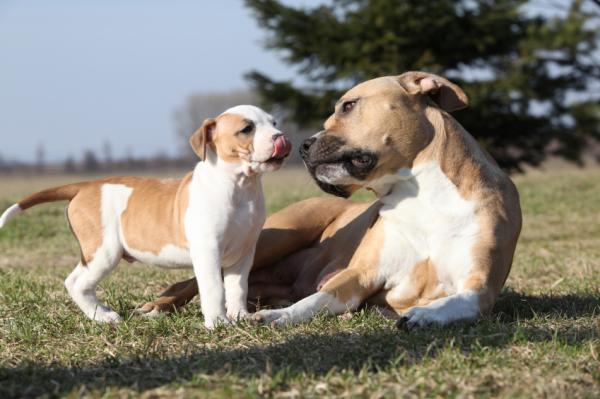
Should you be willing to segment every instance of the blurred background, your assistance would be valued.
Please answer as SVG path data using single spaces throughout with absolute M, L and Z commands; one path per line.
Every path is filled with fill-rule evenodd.
M 565 159 L 579 165 L 599 159 L 600 110 L 600 0 L 552 0 L 548 1 L 486 0 L 312 0 L 290 1 L 261 0 L 185 1 L 73 1 L 2 0 L 0 4 L 0 174 L 115 173 L 121 171 L 189 168 L 193 161 L 186 139 L 206 119 L 237 103 L 256 103 L 274 113 L 297 142 L 315 132 L 331 112 L 336 98 L 355 83 L 374 77 L 418 69 L 441 74 L 460 84 L 470 97 L 471 107 L 455 113 L 455 117 L 485 146 L 506 170 L 513 172 L 540 165 L 548 159 Z

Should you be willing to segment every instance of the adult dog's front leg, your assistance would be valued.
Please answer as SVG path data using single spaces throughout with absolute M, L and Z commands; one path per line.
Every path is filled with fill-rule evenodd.
M 190 251 L 194 271 L 198 285 L 200 295 L 201 307 L 205 322 L 206 328 L 212 329 L 217 323 L 228 323 L 225 308 L 224 287 L 221 268 L 221 257 L 219 248 L 217 243 L 203 243 L 199 244 L 191 244 Z
M 254 314 L 253 320 L 260 322 L 278 325 L 299 323 L 310 319 L 323 310 L 330 314 L 340 314 L 355 309 L 367 298 L 379 289 L 381 285 L 372 270 L 368 269 L 353 268 L 343 270 L 332 278 L 317 292 L 286 308 L 260 311 Z
M 377 271 L 377 261 L 373 254 L 377 249 L 377 245 L 361 245 L 357 250 L 348 267 L 329 279 L 319 291 L 286 308 L 271 310 L 265 310 L 255 313 L 253 319 L 258 322 L 273 323 L 277 325 L 297 323 L 308 320 L 321 311 L 325 311 L 331 314 L 340 314 L 355 309 L 365 300 L 381 288 L 383 283 Z M 383 239 L 383 230 L 381 224 L 377 223 L 366 232 L 363 243 L 380 243 Z

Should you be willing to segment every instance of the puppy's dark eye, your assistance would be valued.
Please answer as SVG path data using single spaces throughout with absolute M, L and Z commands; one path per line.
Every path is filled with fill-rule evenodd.
M 351 101 L 347 101 L 342 104 L 341 109 L 342 114 L 346 114 L 352 111 L 352 110 L 356 104 L 357 100 L 353 100 Z
M 244 127 L 244 128 L 239 131 L 242 133 L 247 134 L 251 133 L 254 129 L 254 125 L 253 124 L 249 124 Z
M 276 127 L 277 125 L 277 123 L 274 119 L 272 122 L 273 127 Z

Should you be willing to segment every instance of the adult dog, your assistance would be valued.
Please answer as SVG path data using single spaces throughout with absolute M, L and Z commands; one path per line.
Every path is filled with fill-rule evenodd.
M 459 320 L 472 320 L 491 310 L 509 273 L 521 225 L 521 214 L 518 193 L 508 176 L 448 112 L 465 107 L 468 101 L 462 89 L 442 77 L 422 72 L 408 72 L 398 76 L 377 78 L 357 85 L 341 97 L 322 131 L 304 142 L 300 151 L 309 172 L 324 191 L 345 198 L 362 186 L 374 192 L 379 199 L 368 205 L 337 198 L 315 198 L 293 204 L 269 217 L 260 235 L 250 281 L 250 296 L 266 301 L 283 299 L 297 302 L 285 308 L 261 310 L 254 315 L 254 320 L 275 324 L 296 323 L 309 319 L 321 311 L 338 314 L 367 303 L 385 306 L 399 316 L 399 326 L 445 325 Z M 197 286 L 193 279 L 172 285 L 158 300 L 143 305 L 142 312 L 158 312 L 182 305 L 196 294 Z

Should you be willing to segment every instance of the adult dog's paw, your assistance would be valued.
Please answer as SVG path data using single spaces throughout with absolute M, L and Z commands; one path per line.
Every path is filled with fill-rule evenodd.
M 136 315 L 149 318 L 154 318 L 158 316 L 163 313 L 170 313 L 176 309 L 171 305 L 163 303 L 156 301 L 152 301 L 144 304 L 140 306 L 133 310 L 133 313 Z
M 262 310 L 253 314 L 251 317 L 251 321 L 261 324 L 269 324 L 272 326 L 277 326 L 281 325 L 292 324 L 292 320 L 286 311 L 282 309 L 276 309 L 272 310 Z
M 133 310 L 133 314 L 144 317 L 150 318 L 154 318 L 160 315 L 161 312 L 158 306 L 153 305 L 153 303 L 149 302 Z
M 443 325 L 444 321 L 443 316 L 436 309 L 432 309 L 425 307 L 414 307 L 402 315 L 400 319 L 396 323 L 396 327 L 403 330 L 409 330 L 415 328 L 426 327 L 433 325 Z

